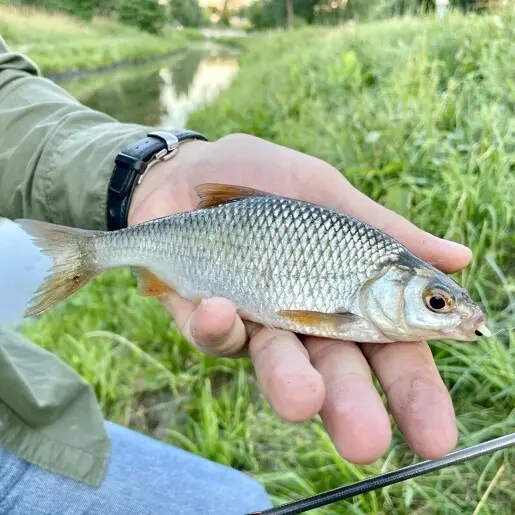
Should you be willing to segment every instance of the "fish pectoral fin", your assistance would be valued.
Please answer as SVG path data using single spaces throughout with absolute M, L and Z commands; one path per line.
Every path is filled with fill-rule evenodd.
M 289 320 L 294 323 L 322 329 L 335 330 L 343 325 L 357 320 L 361 318 L 351 313 L 328 313 L 312 311 L 296 310 L 285 310 L 279 312 L 279 315 Z
M 268 196 L 273 195 L 259 190 L 235 185 L 209 183 L 205 183 L 196 186 L 194 189 L 200 199 L 200 201 L 196 209 L 202 209 L 214 207 L 247 197 L 258 196 Z
M 174 293 L 174 289 L 166 284 L 158 277 L 147 269 L 145 268 L 133 267 L 132 269 L 138 281 L 138 292 L 141 296 L 150 297 L 159 297 Z

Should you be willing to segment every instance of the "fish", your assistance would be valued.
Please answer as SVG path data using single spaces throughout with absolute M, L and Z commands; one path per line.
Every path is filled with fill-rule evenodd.
M 146 297 L 163 297 L 174 293 L 186 300 L 196 301 L 221 296 L 232 302 L 241 318 L 267 327 L 287 330 L 295 333 L 349 341 L 382 343 L 442 339 L 469 341 L 491 334 L 486 326 L 487 316 L 468 292 L 448 275 L 418 257 L 399 242 L 384 232 L 342 212 L 320 205 L 251 188 L 228 184 L 205 183 L 194 187 L 200 201 L 195 209 L 169 215 L 111 232 L 81 229 L 26 219 L 13 220 L 52 261 L 51 269 L 29 303 L 24 316 L 32 316 L 43 313 L 73 294 L 108 269 L 130 267 L 137 278 L 137 293 Z

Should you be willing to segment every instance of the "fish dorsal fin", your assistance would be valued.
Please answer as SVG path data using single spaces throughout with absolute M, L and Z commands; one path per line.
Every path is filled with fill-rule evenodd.
M 258 196 L 268 196 L 273 195 L 259 190 L 235 185 L 209 183 L 205 183 L 195 186 L 195 191 L 200 198 L 200 202 L 197 206 L 197 209 L 202 209 L 214 207 L 233 201 L 247 197 Z

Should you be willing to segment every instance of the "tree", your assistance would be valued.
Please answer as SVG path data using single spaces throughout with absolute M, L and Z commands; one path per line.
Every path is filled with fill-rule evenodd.
M 248 17 L 250 21 L 255 28 L 260 29 L 284 26 L 293 26 L 299 18 L 304 20 L 308 23 L 313 23 L 315 16 L 314 7 L 319 0 L 259 0 L 248 7 L 246 11 Z M 291 3 L 291 13 L 288 12 L 288 3 Z
M 270 0 L 259 0 L 249 6 L 247 13 L 249 20 L 255 29 L 263 29 L 281 26 L 284 26 L 286 17 L 285 6 L 283 0 L 278 1 Z
M 286 23 L 289 28 L 293 27 L 294 17 L 294 15 L 293 0 L 286 0 Z
M 197 0 L 171 0 L 171 18 L 185 26 L 198 27 L 205 25 L 207 20 L 199 5 Z
M 167 22 L 168 18 L 168 11 L 167 7 L 163 5 L 156 0 L 121 0 L 121 4 L 119 8 L 119 13 L 120 21 L 128 25 L 133 25 L 147 32 L 156 34 L 160 32 Z

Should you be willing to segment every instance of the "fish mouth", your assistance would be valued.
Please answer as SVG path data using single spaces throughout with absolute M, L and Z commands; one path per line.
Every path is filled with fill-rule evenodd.
M 460 328 L 464 334 L 472 340 L 476 340 L 478 336 L 479 337 L 487 337 L 491 336 L 491 332 L 489 330 L 486 325 L 487 319 L 486 315 L 483 313 L 481 313 L 464 322 L 460 326 Z

